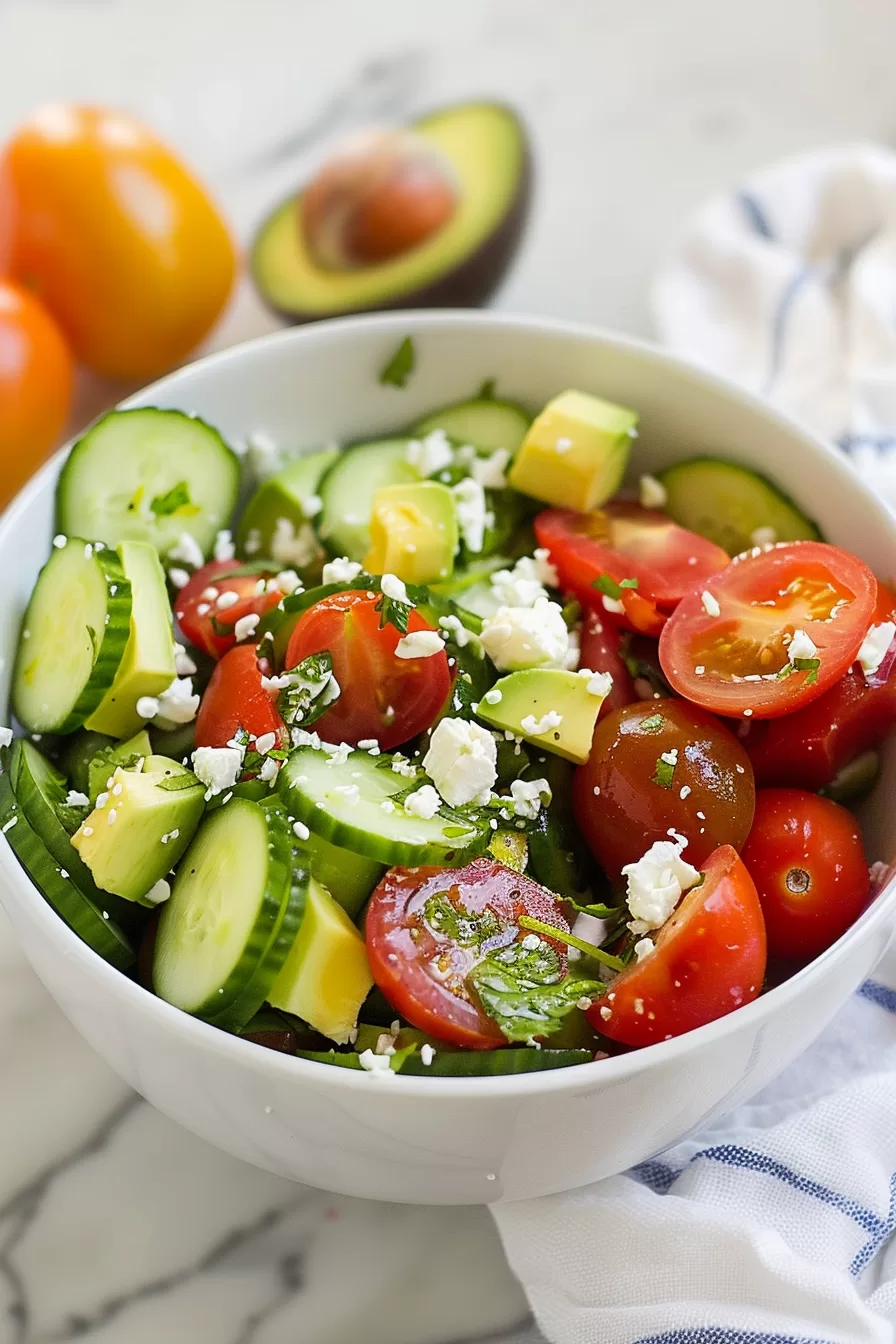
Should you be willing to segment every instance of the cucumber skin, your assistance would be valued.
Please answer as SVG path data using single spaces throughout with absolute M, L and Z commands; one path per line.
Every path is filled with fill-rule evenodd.
M 66 925 L 97 955 L 120 970 L 128 970 L 136 960 L 136 952 L 124 933 L 112 920 L 103 920 L 101 907 L 95 905 L 72 878 L 61 878 L 59 866 L 29 824 L 14 796 L 8 773 L 0 776 L 0 825 L 4 826 L 15 817 L 15 824 L 5 832 L 5 837 L 31 882 Z
M 670 491 L 669 481 L 682 471 L 691 468 L 721 468 L 734 474 L 745 473 L 769 492 L 777 504 L 787 510 L 804 524 L 805 535 L 798 537 L 779 536 L 776 540 L 824 540 L 823 533 L 816 523 L 806 515 L 790 496 L 765 474 L 736 462 L 705 456 L 701 456 L 678 463 L 660 473 L 658 479 Z M 671 519 L 680 526 L 694 530 L 690 525 L 693 520 L 691 516 L 682 511 L 670 510 L 667 504 L 666 511 Z M 712 535 L 701 533 L 723 549 L 727 549 L 720 531 Z M 742 538 L 742 549 L 728 554 L 738 554 L 751 548 L 752 542 L 750 538 Z M 755 526 L 763 526 L 763 520 L 759 520 Z
M 590 1050 L 553 1050 L 522 1047 L 489 1051 L 436 1050 L 430 1065 L 424 1065 L 418 1054 L 414 1053 L 405 1057 L 396 1075 L 451 1078 L 500 1076 L 568 1067 L 591 1062 L 594 1056 Z M 362 1071 L 358 1055 L 350 1052 L 296 1050 L 297 1057 L 327 1065 Z
M 533 419 L 522 406 L 504 399 L 475 397 L 462 401 L 448 404 L 439 408 L 416 422 L 409 432 L 412 437 L 423 437 L 437 428 L 444 428 L 444 420 L 455 421 L 459 415 L 476 414 L 479 408 L 502 411 L 508 420 L 515 420 L 519 438 L 515 445 L 478 442 L 474 434 L 463 438 L 464 443 L 469 442 L 488 451 L 493 451 L 497 447 L 504 447 L 514 456 Z M 446 435 L 457 442 L 461 441 L 449 425 L 445 430 Z
M 339 520 L 344 519 L 344 512 L 333 506 L 330 501 L 333 491 L 340 491 L 339 478 L 346 470 L 351 471 L 351 457 L 370 448 L 392 444 L 396 445 L 395 462 L 403 462 L 405 469 L 391 479 L 385 478 L 378 484 L 383 485 L 412 483 L 420 480 L 419 474 L 408 464 L 404 455 L 409 439 L 400 436 L 393 439 L 373 440 L 351 445 L 344 449 L 333 463 L 324 473 L 319 483 L 318 493 L 322 501 L 322 509 L 316 520 L 318 537 L 326 552 L 333 558 L 347 555 L 349 559 L 363 563 L 364 557 L 370 548 L 369 518 L 362 524 L 348 524 L 349 528 L 367 527 L 369 533 L 364 541 L 363 554 L 353 538 L 346 540 L 339 530 Z M 403 445 L 403 453 L 397 451 L 398 445 Z

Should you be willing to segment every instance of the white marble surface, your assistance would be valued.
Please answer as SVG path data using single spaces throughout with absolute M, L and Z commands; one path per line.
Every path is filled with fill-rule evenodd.
M 554 0 L 454 0 L 438 7 L 427 0 L 14 0 L 0 0 L 0 138 L 39 99 L 73 97 L 122 104 L 140 113 L 180 147 L 211 182 L 244 240 L 261 210 L 293 185 L 333 135 L 364 118 L 400 116 L 467 95 L 501 95 L 520 106 L 533 128 L 538 186 L 531 228 L 499 306 L 580 318 L 635 331 L 648 331 L 647 283 L 688 211 L 705 193 L 773 157 L 838 137 L 896 138 L 892 59 L 896 44 L 896 7 L 888 0 L 759 0 L 736 6 L 712 0 Z M 101 1344 L 274 1344 L 438 1344 L 489 1339 L 517 1344 L 537 1340 L 486 1210 L 400 1208 L 330 1197 L 257 1172 L 207 1147 L 137 1101 L 75 1035 L 46 996 L 0 921 L 0 1344 L 43 1344 L 75 1338 Z M 244 285 L 211 344 L 218 347 L 271 328 L 273 324 Z M 81 416 L 114 393 L 89 385 L 82 391 Z

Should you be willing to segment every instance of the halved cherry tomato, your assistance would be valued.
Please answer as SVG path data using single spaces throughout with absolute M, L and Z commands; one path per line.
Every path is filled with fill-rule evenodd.
M 595 671 L 609 672 L 613 680 L 612 690 L 602 703 L 598 718 L 604 718 L 614 711 L 638 699 L 633 681 L 620 654 L 622 636 L 618 628 L 605 621 L 600 613 L 588 610 L 584 616 L 581 637 L 580 666 Z
M 761 991 L 766 965 L 766 937 L 762 910 L 752 877 L 734 849 L 724 844 L 703 864 L 704 882 L 690 890 L 656 936 L 655 950 L 616 977 L 607 994 L 586 1011 L 593 1026 L 607 1037 L 631 1046 L 644 1046 L 682 1034 L 714 1020 L 755 999 Z
M 277 709 L 275 696 L 262 686 L 262 668 L 259 664 L 256 647 L 240 644 L 225 654 L 214 670 L 201 700 L 195 726 L 196 746 L 222 747 L 232 740 L 239 729 L 245 729 L 253 739 L 273 731 L 276 735 L 278 748 L 288 746 L 288 733 Z
M 51 316 L 37 299 L 22 287 L 0 279 L 0 507 L 6 504 L 37 468 L 55 445 L 64 427 L 70 407 L 73 379 L 72 358 L 64 337 Z
M 813 542 L 796 542 L 744 553 L 700 589 L 685 596 L 669 620 L 660 638 L 660 664 L 673 689 L 699 705 L 721 714 L 769 719 L 789 713 L 818 698 L 843 675 L 856 657 L 875 607 L 878 586 L 872 572 L 857 558 L 831 545 Z M 804 632 L 816 649 L 817 665 L 791 671 L 787 648 L 796 631 Z
M 658 699 L 627 705 L 596 725 L 589 760 L 575 771 L 573 783 L 574 812 L 588 846 L 612 880 L 618 878 L 624 865 L 637 861 L 655 841 L 668 839 L 672 831 L 687 837 L 686 859 L 697 867 L 720 845 L 728 844 L 739 850 L 750 830 L 754 804 L 753 774 L 747 754 L 729 729 L 705 711 L 678 699 Z
M 486 857 L 455 870 L 432 867 L 390 870 L 375 890 L 368 905 L 365 924 L 366 945 L 373 977 L 390 1004 L 415 1027 L 446 1041 L 472 1049 L 490 1049 L 507 1043 L 498 1026 L 485 1014 L 466 982 L 471 970 L 489 952 L 516 942 L 526 936 L 516 922 L 523 913 L 566 932 L 570 929 L 557 897 L 535 882 Z M 462 943 L 440 925 L 439 915 L 446 906 L 464 919 Z M 477 937 L 477 918 L 490 912 L 493 917 L 485 948 Z M 565 949 L 554 944 L 562 974 L 566 969 Z M 501 929 L 494 931 L 495 918 Z
M 800 789 L 761 789 L 756 796 L 756 811 L 753 827 L 741 855 L 755 883 L 765 918 L 769 956 L 809 959 L 826 949 L 857 919 L 867 901 L 870 889 L 869 871 L 858 823 L 847 809 L 831 801 Z
M 743 741 L 754 767 L 757 786 L 779 785 L 818 790 L 830 783 L 849 762 L 879 744 L 882 738 L 896 726 L 896 669 L 882 686 L 869 685 L 860 667 L 854 666 L 829 690 L 811 704 L 783 717 L 752 724 Z M 896 620 L 896 596 L 884 585 L 878 582 L 878 601 L 871 624 Z
M 275 575 L 273 570 L 264 574 L 241 574 L 239 561 L 210 561 L 194 573 L 190 580 L 176 596 L 174 604 L 175 616 L 187 640 L 216 659 L 237 643 L 234 625 L 240 618 L 254 614 L 260 617 L 278 604 L 284 594 L 278 589 L 267 591 L 267 583 Z M 224 606 L 217 605 L 225 594 L 236 594 L 236 603 L 226 596 Z
M 549 550 L 551 561 L 557 569 L 561 588 L 573 592 L 585 606 L 606 610 L 601 594 L 592 584 L 604 573 L 618 584 L 627 579 L 637 579 L 637 589 L 623 589 L 619 598 L 624 610 L 617 614 L 621 622 L 642 633 L 657 636 L 664 623 L 664 613 L 674 608 L 685 593 L 730 563 L 727 554 L 711 542 L 674 524 L 666 515 L 631 503 L 614 503 L 588 514 L 564 510 L 546 510 L 535 516 L 534 527 L 539 544 Z
M 334 676 L 342 691 L 337 701 L 316 722 L 314 727 L 324 741 L 356 744 L 363 739 L 375 739 L 385 751 L 398 746 L 432 725 L 449 696 L 451 677 L 444 648 L 427 657 L 400 658 L 395 651 L 402 635 L 389 623 L 380 629 L 379 596 L 366 590 L 337 593 L 316 603 L 303 614 L 289 640 L 285 665 L 291 669 L 313 653 L 330 652 Z M 414 608 L 408 620 L 408 633 L 433 629 Z

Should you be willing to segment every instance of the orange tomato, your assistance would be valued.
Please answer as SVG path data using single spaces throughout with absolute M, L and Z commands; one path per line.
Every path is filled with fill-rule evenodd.
M 154 134 L 127 114 L 86 106 L 59 104 L 38 109 L 13 137 L 0 158 L 0 269 L 34 287 L 63 328 L 79 360 L 108 377 L 146 380 L 181 362 L 209 331 L 224 307 L 234 282 L 236 259 L 233 243 L 218 210 L 188 170 Z
M 72 359 L 64 337 L 48 312 L 36 298 L 15 284 L 0 280 L 0 506 L 5 505 L 43 460 L 59 438 L 70 409 L 73 376 Z

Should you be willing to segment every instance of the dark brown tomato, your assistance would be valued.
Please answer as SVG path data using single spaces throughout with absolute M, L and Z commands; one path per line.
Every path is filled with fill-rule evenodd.
M 614 882 L 625 864 L 637 861 L 655 841 L 669 839 L 673 831 L 689 841 L 684 855 L 691 864 L 699 867 L 719 845 L 728 844 L 739 850 L 749 834 L 755 803 L 755 785 L 749 757 L 734 735 L 711 714 L 680 699 L 662 699 L 626 706 L 597 724 L 589 760 L 575 771 L 573 794 L 576 819 L 593 854 Z

